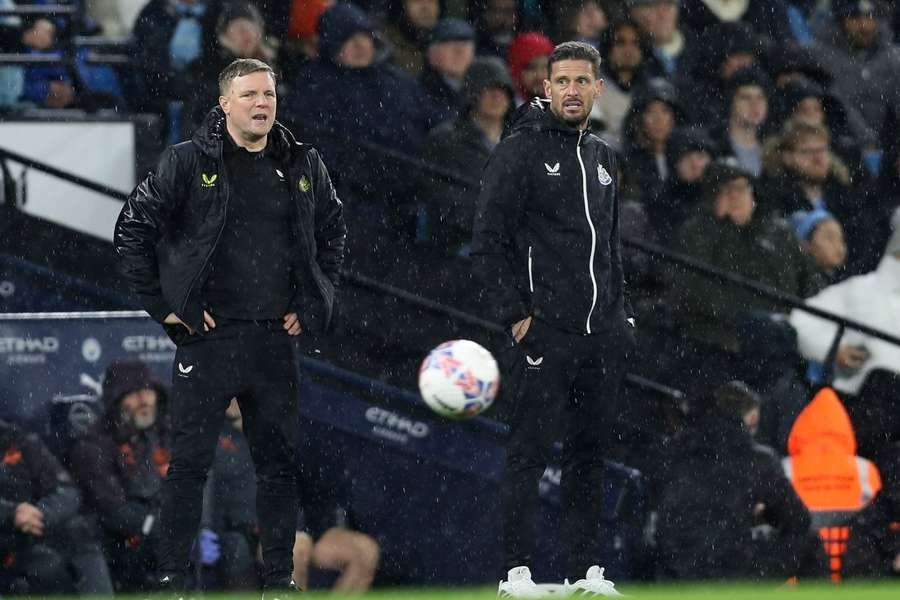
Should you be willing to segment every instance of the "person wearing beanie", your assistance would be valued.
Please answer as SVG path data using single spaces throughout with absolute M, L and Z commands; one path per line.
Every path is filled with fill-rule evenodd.
M 900 66 L 900 50 L 893 44 L 883 16 L 883 6 L 876 0 L 833 0 L 832 7 L 834 22 L 819 32 L 815 41 L 809 48 L 833 79 L 832 90 L 850 106 L 857 108 L 868 126 L 874 133 L 881 131 L 893 97 L 896 74 Z
M 439 21 L 432 31 L 427 49 L 426 64 L 419 79 L 420 84 L 437 112 L 436 122 L 450 121 L 458 115 L 465 100 L 463 92 L 463 79 L 474 58 L 475 52 L 475 33 L 473 28 L 463 20 L 455 18 L 447 18 Z
M 707 168 L 704 179 L 701 210 L 684 224 L 679 232 L 677 248 L 683 253 L 719 269 L 736 274 L 793 295 L 807 297 L 809 261 L 803 254 L 793 232 L 784 220 L 773 218 L 757 210 L 752 176 L 732 158 L 719 158 Z M 678 354 L 683 357 L 674 376 L 692 393 L 702 393 L 727 379 L 747 379 L 749 366 L 740 354 L 739 328 L 741 321 L 755 311 L 776 313 L 783 309 L 778 303 L 734 286 L 724 286 L 697 273 L 686 271 L 672 290 L 670 304 L 684 334 L 683 347 Z
M 600 37 L 599 50 L 603 59 L 601 71 L 604 82 L 604 92 L 595 104 L 593 117 L 601 120 L 604 124 L 604 139 L 616 149 L 621 149 L 625 143 L 623 129 L 625 120 L 631 108 L 635 89 L 646 83 L 645 70 L 646 63 L 652 52 L 651 47 L 635 22 L 625 19 L 616 19 Z
M 874 457 L 889 441 L 900 439 L 900 421 L 896 409 L 896 390 L 900 388 L 900 346 L 848 329 L 841 339 L 835 359 L 835 377 L 832 385 L 841 393 L 860 436 L 860 454 Z M 893 231 L 885 247 L 882 260 L 874 271 L 853 277 L 826 288 L 807 300 L 807 304 L 867 325 L 896 337 L 900 336 L 900 321 L 895 314 L 900 302 L 900 209 L 896 209 L 891 220 Z M 827 358 L 837 330 L 836 324 L 795 309 L 790 315 L 790 322 L 797 332 L 799 351 L 807 359 L 822 362 Z
M 433 31 L 439 22 L 442 12 L 442 0 L 395 0 L 389 3 L 387 17 L 384 22 L 383 34 L 391 50 L 391 62 L 414 77 L 420 77 L 427 62 L 426 54 L 429 44 L 434 40 Z
M 680 25 L 680 0 L 628 0 L 629 17 L 638 24 L 644 34 L 648 37 L 653 48 L 651 59 L 648 63 L 650 75 L 670 78 L 681 77 L 691 77 L 692 61 L 697 60 L 694 55 L 697 51 L 697 36 L 690 30 Z
M 536 97 L 544 97 L 543 83 L 547 75 L 547 58 L 552 53 L 554 46 L 553 42 L 544 34 L 537 32 L 530 32 L 517 35 L 511 42 L 507 55 L 507 61 L 511 77 L 517 93 L 515 101 L 517 106 Z
M 168 468 L 170 454 L 167 428 L 163 418 L 168 393 L 144 363 L 137 361 L 115 361 L 107 367 L 103 380 L 102 399 L 105 413 L 88 434 L 75 440 L 67 454 L 72 474 L 83 495 L 87 512 L 97 519 L 102 530 L 113 583 L 118 591 L 133 592 L 151 589 L 156 562 L 161 485 Z
M 811 274 L 812 281 L 808 288 L 816 293 L 827 286 L 837 282 L 841 269 L 846 265 L 847 249 L 841 224 L 833 215 L 823 208 L 819 207 L 809 211 L 797 211 L 790 217 L 798 239 L 804 250 L 813 260 L 815 269 Z
M 735 73 L 728 81 L 725 88 L 726 113 L 724 123 L 713 132 L 713 136 L 718 145 L 721 155 L 735 157 L 740 165 L 756 179 L 761 175 L 763 163 L 763 145 L 761 137 L 768 114 L 768 100 L 769 80 L 763 72 L 756 68 L 746 68 Z
M 485 0 L 481 2 L 475 2 L 471 4 L 470 21 L 475 24 L 477 37 L 476 44 L 478 55 L 495 56 L 505 59 L 510 45 L 520 24 L 520 9 L 518 0 Z

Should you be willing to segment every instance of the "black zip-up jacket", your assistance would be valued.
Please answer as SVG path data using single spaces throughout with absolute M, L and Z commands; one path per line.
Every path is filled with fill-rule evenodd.
M 218 106 L 210 112 L 191 140 L 168 148 L 153 171 L 136 187 L 123 207 L 115 227 L 114 242 L 123 275 L 150 315 L 160 323 L 172 311 L 198 334 L 202 335 L 203 311 L 201 293 L 212 255 L 226 223 L 231 173 L 226 172 L 223 156 L 223 136 L 227 135 L 224 114 Z M 296 208 L 294 221 L 299 253 L 294 271 L 299 295 L 292 300 L 291 309 L 297 311 L 305 330 L 320 333 L 329 329 L 343 259 L 346 234 L 341 203 L 336 194 L 325 166 L 313 146 L 297 142 L 289 130 L 277 122 L 269 135 L 267 149 L 283 167 Z M 187 332 L 180 326 L 163 326 L 176 343 L 186 340 Z
M 547 101 L 536 100 L 517 109 L 505 138 L 499 143 L 485 167 L 474 226 L 473 253 L 474 267 L 484 286 L 491 318 L 507 326 L 531 315 L 566 331 L 591 334 L 608 330 L 632 315 L 626 301 L 618 228 L 617 168 L 614 153 L 601 139 L 589 132 L 572 128 L 551 114 Z

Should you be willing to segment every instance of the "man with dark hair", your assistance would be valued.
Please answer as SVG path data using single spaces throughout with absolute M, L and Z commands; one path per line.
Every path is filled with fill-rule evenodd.
M 625 366 L 625 358 L 634 346 L 633 321 L 625 295 L 618 226 L 617 169 L 613 151 L 587 128 L 588 115 L 604 84 L 598 77 L 601 57 L 591 45 L 568 41 L 556 47 L 548 59 L 548 79 L 543 83 L 548 100 L 537 100 L 520 107 L 513 116 L 507 137 L 498 144 L 484 170 L 474 228 L 473 250 L 474 268 L 482 280 L 491 318 L 509 328 L 510 378 L 522 381 L 513 392 L 505 478 L 501 485 L 508 580 L 500 584 L 500 597 L 535 597 L 538 591 L 526 565 L 533 559 L 539 481 L 554 443 L 563 440 L 562 477 L 563 538 L 568 549 L 567 575 L 578 580 L 564 585 L 571 594 L 615 590 L 595 565 L 582 577 L 593 561 L 598 532 L 603 457 L 616 416 L 616 401 Z
M 173 428 L 172 458 L 162 492 L 159 557 L 160 585 L 173 590 L 181 585 L 191 544 L 200 522 L 203 488 L 229 400 L 237 396 L 256 469 L 265 589 L 291 589 L 291 553 L 297 507 L 295 465 L 298 383 L 291 338 L 304 332 L 325 333 L 330 329 L 346 234 L 341 206 L 319 153 L 309 145 L 296 142 L 290 131 L 275 120 L 277 96 L 272 68 L 257 59 L 239 59 L 221 73 L 219 102 L 190 140 L 167 149 L 156 169 L 135 188 L 122 210 L 113 235 L 123 274 L 152 317 L 162 324 L 177 345 L 170 409 Z

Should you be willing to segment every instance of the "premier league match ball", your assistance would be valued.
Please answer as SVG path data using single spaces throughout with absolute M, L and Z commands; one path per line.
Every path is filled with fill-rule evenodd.
M 497 364 L 490 352 L 476 342 L 468 340 L 453 340 L 444 343 L 433 349 L 420 366 L 418 382 L 421 395 L 426 404 L 437 413 L 445 417 L 456 419 L 469 418 L 482 412 L 491 406 L 498 392 L 500 376 Z

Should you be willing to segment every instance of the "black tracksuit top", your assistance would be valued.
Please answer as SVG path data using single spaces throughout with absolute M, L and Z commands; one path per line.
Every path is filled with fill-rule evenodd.
M 632 315 L 625 294 L 618 226 L 617 169 L 614 152 L 595 134 L 574 129 L 555 117 L 545 101 L 534 100 L 516 110 L 506 137 L 496 147 L 483 172 L 474 229 L 473 248 L 474 267 L 484 286 L 491 317 L 506 326 L 531 315 L 563 330 L 583 334 L 602 333 Z

